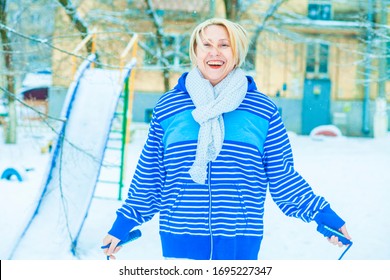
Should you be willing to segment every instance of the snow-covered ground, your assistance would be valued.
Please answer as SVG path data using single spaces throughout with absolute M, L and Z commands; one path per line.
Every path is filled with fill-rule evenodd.
M 331 203 L 332 207 L 347 223 L 347 228 L 355 243 L 342 259 L 353 260 L 390 260 L 390 202 L 390 135 L 381 139 L 363 138 L 350 138 L 344 137 L 315 140 L 309 137 L 290 134 L 295 160 L 296 168 L 312 186 L 316 193 L 322 195 Z M 36 127 L 20 127 L 18 145 L 5 145 L 0 127 L 0 175 L 7 167 L 14 167 L 20 170 L 31 169 L 25 173 L 23 182 L 15 180 L 0 180 L 0 260 L 8 257 L 1 253 L 7 246 L 7 242 L 14 239 L 23 221 L 32 211 L 32 200 L 36 197 L 42 183 L 49 157 L 48 153 L 41 153 L 41 150 L 53 136 L 49 129 L 40 126 Z M 266 202 L 265 223 L 265 233 L 259 258 L 270 260 L 336 260 L 345 249 L 331 245 L 316 230 L 315 222 L 307 224 L 299 220 L 284 216 L 269 196 Z M 106 259 L 100 248 L 102 240 L 115 218 L 115 212 L 122 202 L 116 199 L 119 187 L 98 184 L 89 212 L 78 243 L 76 257 L 67 252 L 54 252 L 50 258 L 56 260 L 78 259 L 89 260 L 101 260 Z M 162 260 L 158 229 L 158 216 L 141 227 L 143 237 L 125 246 L 117 255 L 117 259 L 150 260 Z M 136 124 L 127 155 L 127 187 L 132 175 L 146 136 L 147 128 L 143 125 Z M 18 248 L 20 258 L 28 260 L 41 259 L 26 243 L 23 248 Z M 126 197 L 126 188 L 122 191 Z M 42 231 L 46 230 L 42 224 Z

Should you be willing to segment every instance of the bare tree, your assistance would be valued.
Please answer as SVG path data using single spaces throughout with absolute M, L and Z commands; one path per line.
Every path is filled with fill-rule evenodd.
M 2 28 L 1 27 L 0 32 L 1 39 L 3 54 L 4 52 L 4 60 L 6 72 L 6 90 L 5 95 L 7 96 L 8 106 L 8 122 L 6 126 L 5 142 L 9 144 L 15 144 L 17 140 L 17 119 L 16 112 L 15 95 L 14 97 L 15 89 L 15 81 L 13 65 L 12 58 L 12 52 L 11 41 L 8 33 L 6 29 Z M 0 0 L 0 23 L 5 26 L 7 22 L 7 10 L 6 12 L 7 0 Z
M 64 8 L 69 18 L 76 28 L 81 34 L 82 39 L 83 39 L 89 35 L 89 30 L 88 25 L 79 14 L 77 10 L 77 7 L 73 4 L 71 0 L 57 0 Z M 92 53 L 92 43 L 90 40 L 86 45 L 86 46 L 88 53 Z
M 154 8 L 151 0 L 145 0 L 148 10 L 148 14 L 152 19 L 156 30 L 155 32 L 157 44 L 157 48 L 159 49 L 159 53 L 158 60 L 162 63 L 163 67 L 163 71 L 164 85 L 165 91 L 168 91 L 170 88 L 170 84 L 169 80 L 170 80 L 169 62 L 166 58 L 165 56 L 164 39 L 166 36 L 164 32 L 164 30 L 162 22 L 162 18 L 158 16 Z
M 264 29 L 266 25 L 268 20 L 275 14 L 278 9 L 286 0 L 276 0 L 271 3 L 266 12 L 260 24 L 257 25 L 255 30 L 250 41 L 250 43 L 248 55 L 246 61 L 246 66 L 244 66 L 248 69 L 255 69 L 256 67 L 256 61 L 257 45 L 257 41 L 261 33 Z
M 239 1 L 237 0 L 224 0 L 226 18 L 235 21 L 233 20 L 237 20 L 238 16 L 239 6 Z

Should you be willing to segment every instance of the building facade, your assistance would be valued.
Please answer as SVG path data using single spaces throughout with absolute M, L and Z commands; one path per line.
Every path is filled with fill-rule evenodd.
M 284 120 L 288 129 L 301 134 L 309 134 L 315 126 L 333 124 L 340 128 L 345 135 L 356 136 L 374 136 L 375 128 L 378 124 L 376 117 L 379 109 L 381 115 L 388 114 L 378 121 L 387 120 L 387 127 L 381 130 L 388 131 L 388 122 L 389 108 L 382 102 L 390 99 L 390 88 L 388 70 L 390 64 L 379 66 L 381 60 L 386 62 L 386 44 L 381 43 L 388 38 L 388 31 L 382 32 L 387 29 L 388 17 L 384 12 L 389 7 L 382 1 L 334 1 L 328 0 L 306 1 L 290 0 L 281 6 L 265 28 L 258 39 L 258 47 L 256 70 L 256 79 L 260 84 L 263 91 L 274 99 L 281 109 Z M 264 14 L 272 1 L 263 1 L 259 8 L 248 16 L 248 20 L 253 20 L 256 16 Z M 387 23 L 381 25 L 380 20 Z
M 279 107 L 287 129 L 300 134 L 309 134 L 312 129 L 320 125 L 334 124 L 347 136 L 375 136 L 376 127 L 385 126 L 384 131 L 388 131 L 389 110 L 387 105 L 390 100 L 389 63 L 388 1 L 371 0 L 367 1 L 357 0 L 290 0 L 273 10 L 274 1 L 243 1 L 237 1 L 240 6 L 240 13 L 236 20 L 246 27 L 257 47 L 250 67 L 246 69 L 255 79 L 260 91 L 271 97 Z M 118 68 L 120 54 L 135 32 L 139 35 L 133 113 L 133 121 L 149 122 L 151 110 L 165 89 L 163 70 L 168 69 L 170 87 L 174 86 L 181 73 L 191 68 L 188 56 L 188 43 L 190 34 L 195 24 L 209 17 L 225 15 L 223 0 L 185 1 L 152 1 L 154 10 L 161 22 L 159 27 L 149 14 L 145 1 L 102 0 L 98 1 L 72 1 L 78 15 L 90 30 L 96 33 L 96 49 L 103 67 Z M 60 102 L 72 80 L 74 48 L 81 42 L 80 33 L 62 7 L 58 5 L 56 9 L 52 44 L 57 47 L 52 52 L 53 87 L 50 95 L 56 105 Z M 76 56 L 79 64 L 87 54 L 83 48 Z M 159 48 L 157 29 L 161 28 L 163 49 Z

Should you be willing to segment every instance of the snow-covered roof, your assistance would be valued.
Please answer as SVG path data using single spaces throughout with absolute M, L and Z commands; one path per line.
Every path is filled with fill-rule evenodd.
M 46 87 L 50 87 L 52 84 L 52 77 L 51 73 L 45 73 L 40 72 L 38 73 L 28 73 L 22 83 L 22 88 L 31 88 Z

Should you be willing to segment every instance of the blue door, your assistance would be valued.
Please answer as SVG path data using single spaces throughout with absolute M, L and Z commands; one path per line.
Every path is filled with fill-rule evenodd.
M 304 88 L 304 93 L 302 103 L 302 134 L 309 135 L 312 129 L 320 125 L 326 125 L 331 124 L 330 103 L 330 94 L 331 84 L 330 79 L 305 79 Z

